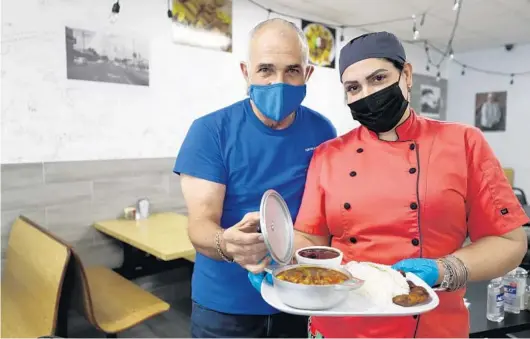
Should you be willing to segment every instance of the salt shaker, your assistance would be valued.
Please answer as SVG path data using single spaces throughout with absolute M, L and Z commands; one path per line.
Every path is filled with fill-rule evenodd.
M 147 219 L 149 215 L 149 211 L 150 205 L 149 201 L 146 199 L 140 199 L 137 203 L 136 218 L 137 220 L 142 219 Z

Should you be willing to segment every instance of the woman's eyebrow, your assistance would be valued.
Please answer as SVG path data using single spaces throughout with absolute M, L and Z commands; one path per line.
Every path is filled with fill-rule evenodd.
M 387 69 L 381 68 L 373 72 L 365 78 L 367 80 L 382 72 L 388 71 Z
M 376 70 L 364 78 L 367 80 L 368 80 L 378 74 L 383 72 L 387 72 L 389 70 L 382 68 Z M 354 80 L 355 81 L 346 81 L 343 83 L 345 87 L 346 86 L 356 84 L 358 84 L 358 81 Z

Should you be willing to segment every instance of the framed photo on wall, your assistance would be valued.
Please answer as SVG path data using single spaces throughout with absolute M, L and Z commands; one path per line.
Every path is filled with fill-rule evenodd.
M 98 31 L 93 31 L 65 26 L 66 61 L 67 79 L 145 86 L 149 86 L 149 77 L 150 73 L 149 62 L 149 42 L 133 35 L 129 36 L 121 36 Z
M 308 21 L 302 19 L 302 29 L 307 39 L 309 50 L 309 60 L 312 65 L 333 68 L 335 67 L 336 51 L 336 29 L 322 24 Z
M 506 131 L 507 91 L 502 92 L 493 92 L 477 93 L 475 97 L 475 126 L 479 128 L 483 131 Z
M 447 90 L 447 79 L 442 79 L 438 80 L 433 76 L 418 74 L 413 74 L 413 86 L 411 92 L 411 107 L 420 115 L 439 120 L 446 120 Z
M 180 44 L 199 47 L 230 52 L 232 51 L 232 0 L 172 0 L 172 25 L 173 41 Z

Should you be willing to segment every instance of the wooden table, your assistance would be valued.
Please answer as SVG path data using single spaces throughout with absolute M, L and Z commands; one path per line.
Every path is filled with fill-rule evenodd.
M 122 242 L 124 253 L 124 261 L 121 267 L 115 270 L 119 273 L 129 278 L 145 275 L 149 271 L 153 273 L 155 263 L 140 263 L 150 256 L 157 258 L 157 261 L 173 261 L 176 259 L 183 259 L 193 262 L 195 258 L 195 250 L 188 237 L 187 230 L 187 216 L 169 212 L 154 214 L 148 218 L 143 220 L 129 220 L 121 219 L 96 222 L 93 226 L 101 232 Z

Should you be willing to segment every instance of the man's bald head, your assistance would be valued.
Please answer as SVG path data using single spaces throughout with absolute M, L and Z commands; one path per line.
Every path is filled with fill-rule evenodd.
M 305 35 L 297 26 L 290 22 L 282 19 L 271 19 L 260 23 L 250 32 L 250 38 L 247 62 L 241 62 L 241 71 L 247 83 L 247 94 L 251 94 L 250 90 L 251 86 L 270 88 L 294 88 L 305 97 L 305 85 L 314 70 L 313 66 L 308 64 L 308 47 Z M 280 128 L 282 123 L 289 123 L 287 118 L 279 122 L 274 112 L 267 112 L 273 114 L 275 118 L 268 117 L 261 112 L 257 106 L 253 106 L 253 110 L 266 125 L 272 128 Z M 266 87 L 278 83 L 292 85 L 283 87 Z M 250 101 L 254 104 L 252 97 Z M 292 118 L 293 114 L 288 116 Z
M 294 24 L 284 19 L 275 18 L 264 21 L 258 24 L 250 33 L 249 51 L 247 61 L 241 63 L 241 70 L 247 82 L 247 88 L 251 85 L 266 85 L 278 83 L 285 83 L 293 85 L 302 85 L 306 83 L 313 71 L 314 67 L 308 64 L 308 47 L 306 38 L 303 32 Z
M 298 49 L 303 65 L 307 65 L 308 62 L 309 50 L 306 37 L 302 30 L 297 26 L 291 22 L 280 18 L 272 18 L 264 21 L 255 26 L 251 31 L 249 35 L 249 43 L 247 60 L 250 62 L 254 53 L 259 52 L 265 48 L 273 46 L 266 46 L 277 41 L 279 46 L 283 42 L 291 46 L 292 51 Z

